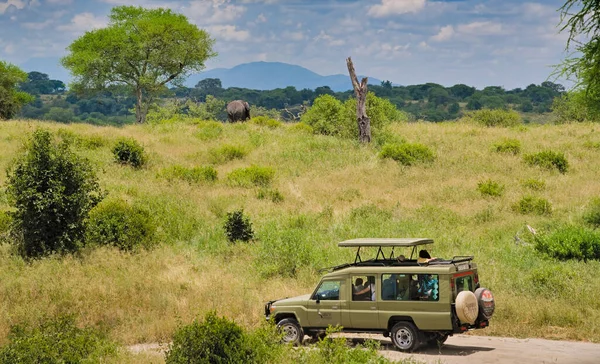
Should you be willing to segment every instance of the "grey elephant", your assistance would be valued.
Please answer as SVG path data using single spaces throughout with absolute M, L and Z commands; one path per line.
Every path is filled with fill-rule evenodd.
M 250 107 L 248 103 L 242 100 L 235 100 L 228 103 L 226 110 L 228 115 L 229 122 L 244 121 L 250 119 Z

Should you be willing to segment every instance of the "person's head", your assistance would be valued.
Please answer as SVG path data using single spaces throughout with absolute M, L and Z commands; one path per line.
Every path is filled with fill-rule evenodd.
M 358 286 L 362 285 L 363 283 L 363 282 L 362 278 L 357 278 L 355 282 L 355 285 Z
M 427 250 L 423 250 L 425 249 L 419 251 L 419 257 L 421 258 L 430 259 L 431 257 Z
M 399 262 L 402 262 L 406 260 L 405 256 L 403 255 L 399 255 L 397 259 Z

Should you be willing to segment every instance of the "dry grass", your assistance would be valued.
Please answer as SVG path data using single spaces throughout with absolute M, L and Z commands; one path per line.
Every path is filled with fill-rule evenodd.
M 597 143 L 596 124 L 576 124 L 488 128 L 462 123 L 420 123 L 395 125 L 393 131 L 409 141 L 428 145 L 438 157 L 432 164 L 407 167 L 377 157 L 377 149 L 350 141 L 295 132 L 288 127 L 273 129 L 248 124 L 222 125 L 223 132 L 211 140 L 201 136 L 210 123 L 145 126 L 129 126 L 121 128 L 16 121 L 0 123 L 0 170 L 5 170 L 29 132 L 40 126 L 55 131 L 66 129 L 80 138 L 102 136 L 108 144 L 97 149 L 76 148 L 97 166 L 102 187 L 112 195 L 145 204 L 157 217 L 162 246 L 150 252 L 132 255 L 108 249 L 86 252 L 82 258 L 50 258 L 28 264 L 10 254 L 8 246 L 0 247 L 0 344 L 4 343 L 10 324 L 35 321 L 60 312 L 75 312 L 82 324 L 103 327 L 121 344 L 168 341 L 175 327 L 212 309 L 250 328 L 263 320 L 264 301 L 309 292 L 319 278 L 313 266 L 302 267 L 293 278 L 261 276 L 261 238 L 266 239 L 274 232 L 298 231 L 308 236 L 303 243 L 320 265 L 335 265 L 352 255 L 335 247 L 336 241 L 361 236 L 430 236 L 437 242 L 432 252 L 438 256 L 475 254 L 483 284 L 495 291 L 498 301 L 496 318 L 485 334 L 524 337 L 528 336 L 600 342 L 600 282 L 598 262 L 555 262 L 536 254 L 531 247 L 515 246 L 513 236 L 527 224 L 541 229 L 557 222 L 579 221 L 584 206 L 600 193 L 596 172 L 600 169 L 599 150 L 583 146 L 586 141 Z M 183 181 L 167 181 L 156 176 L 159 171 L 174 164 L 191 167 L 211 164 L 211 151 L 224 144 L 241 146 L 250 152 L 243 158 L 215 165 L 219 178 L 216 183 L 191 185 Z M 272 167 L 276 172 L 273 185 L 285 198 L 278 204 L 256 198 L 257 188 L 228 187 L 225 177 L 232 170 L 253 165 Z M 523 154 L 549 149 L 565 153 L 571 167 L 566 175 L 527 166 L 520 157 L 492 152 L 493 144 L 507 138 L 520 140 Z M 221 231 L 224 213 L 242 207 L 251 218 L 260 239 L 255 244 L 229 246 Z M 121 136 L 133 137 L 146 147 L 150 165 L 138 171 L 112 163 L 111 144 Z M 509 207 L 524 195 L 532 193 L 548 199 L 553 204 L 553 216 L 547 217 L 516 215 Z M 477 190 L 478 181 L 492 179 L 506 186 L 504 194 L 497 198 L 483 197 Z M 536 192 L 523 187 L 522 181 L 533 178 L 546 182 L 546 189 Z M 563 284 L 558 288 L 539 279 L 540 275 Z M 0 193 L 0 211 L 10 208 Z M 0 172 L 0 185 L 6 181 L 6 174 Z

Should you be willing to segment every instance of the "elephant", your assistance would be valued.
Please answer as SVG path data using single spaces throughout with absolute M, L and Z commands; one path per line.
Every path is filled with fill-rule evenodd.
M 250 108 L 249 103 L 241 100 L 234 100 L 227 104 L 226 110 L 228 115 L 228 120 L 231 122 L 244 121 L 250 119 Z

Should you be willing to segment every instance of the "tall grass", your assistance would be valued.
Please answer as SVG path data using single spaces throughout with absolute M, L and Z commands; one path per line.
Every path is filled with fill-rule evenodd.
M 600 170 L 599 150 L 585 147 L 580 141 L 592 137 L 592 124 L 545 125 L 516 128 L 488 128 L 470 123 L 416 123 L 392 125 L 390 132 L 412 142 L 426 145 L 436 152 L 434 161 L 405 168 L 392 160 L 379 158 L 376 147 L 359 145 L 356 141 L 292 131 L 288 125 L 272 129 L 246 123 L 233 125 L 208 123 L 129 126 L 119 128 L 18 121 L 0 123 L 0 172 L 4 170 L 18 152 L 27 133 L 41 125 L 54 132 L 65 128 L 82 141 L 99 136 L 105 141 L 90 148 L 82 144 L 75 151 L 89 158 L 99 171 L 100 184 L 112 198 L 120 198 L 146 208 L 156 220 L 158 248 L 133 254 L 106 247 L 85 252 L 81 257 L 51 258 L 28 263 L 11 254 L 9 246 L 0 246 L 0 346 L 6 343 L 10 325 L 34 323 L 41 317 L 76 312 L 80 325 L 105 328 L 111 339 L 123 344 L 169 341 L 176 327 L 213 309 L 247 328 L 257 327 L 263 319 L 263 303 L 268 300 L 310 292 L 320 277 L 317 269 L 353 259 L 353 251 L 336 248 L 339 240 L 362 237 L 396 237 L 427 236 L 436 241 L 430 252 L 439 257 L 475 253 L 482 285 L 493 289 L 498 303 L 491 327 L 479 333 L 521 337 L 530 336 L 600 342 L 600 261 L 557 261 L 535 251 L 532 245 L 515 245 L 514 236 L 528 224 L 537 229 L 551 230 L 561 222 L 580 219 L 583 208 L 600 193 L 596 170 Z M 277 203 L 256 197 L 261 186 L 232 187 L 226 177 L 210 183 L 176 183 L 156 176 L 172 166 L 205 165 L 211 162 L 210 152 L 224 145 L 252 145 L 252 154 L 214 166 L 219 177 L 252 165 L 268 168 L 276 175 L 268 187 L 286 197 Z M 528 166 L 519 158 L 490 150 L 490 145 L 504 139 L 519 139 L 523 154 L 544 150 L 561 150 L 570 156 L 568 174 Z M 242 208 L 251 218 L 257 238 L 251 244 L 228 245 L 221 223 L 227 212 Z M 138 140 L 149 154 L 150 164 L 142 169 L 123 168 L 112 161 L 110 146 L 122 137 Z M 543 181 L 543 197 L 552 203 L 552 215 L 523 215 L 512 210 L 511 206 L 533 190 L 533 185 L 522 181 Z M 482 195 L 477 189 L 479 181 L 490 179 L 505 187 L 502 194 L 492 199 Z M 8 203 L 0 194 L 0 211 L 10 210 Z M 6 173 L 0 174 L 0 184 L 5 186 Z

